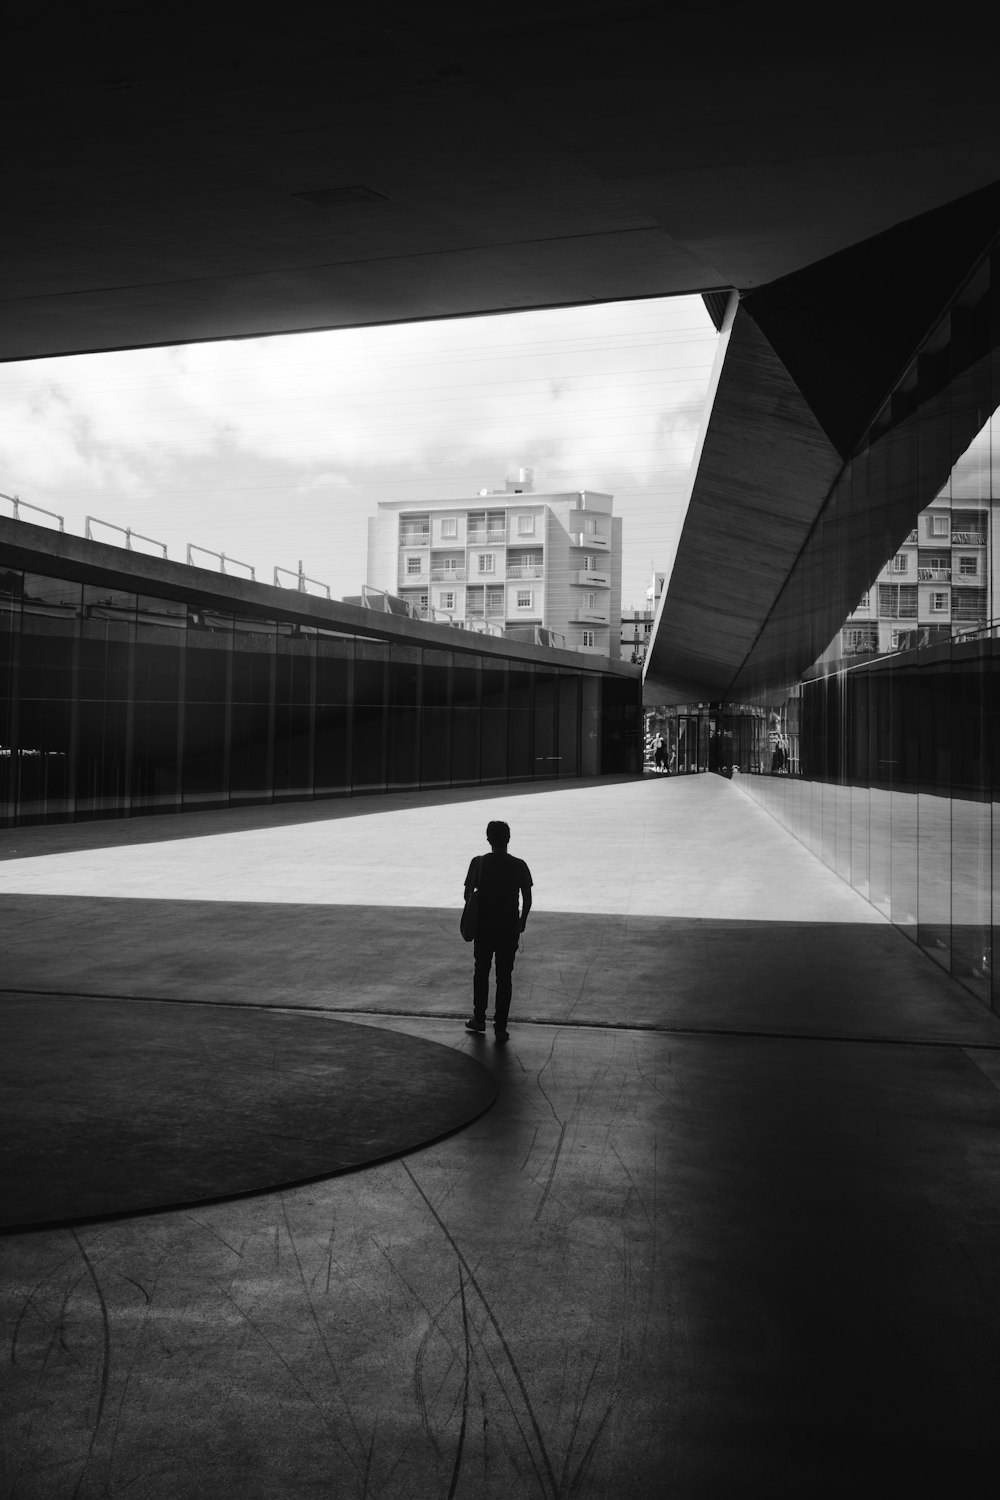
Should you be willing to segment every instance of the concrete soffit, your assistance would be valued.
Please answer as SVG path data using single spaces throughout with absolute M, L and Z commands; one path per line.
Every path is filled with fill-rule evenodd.
M 645 702 L 676 704 L 722 699 L 748 656 L 798 556 L 842 466 L 842 459 L 758 326 L 734 296 L 722 333 L 721 365 L 700 450 L 695 459 L 690 499 L 670 577 L 665 586 L 644 670 Z
M 746 698 L 793 682 L 816 660 L 982 426 L 985 361 L 992 359 L 996 338 L 988 312 L 991 253 L 995 259 L 1000 223 L 1000 185 L 994 185 L 744 297 L 732 298 L 720 336 L 721 365 L 693 473 L 689 504 L 644 667 L 644 702 L 676 704 Z

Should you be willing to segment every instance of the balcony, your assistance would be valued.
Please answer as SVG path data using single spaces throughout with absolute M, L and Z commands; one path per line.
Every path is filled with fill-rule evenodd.
M 503 526 L 498 528 L 478 529 L 469 529 L 466 542 L 470 545 L 493 544 L 504 544 L 506 540 L 506 530 Z
M 570 617 L 574 622 L 582 624 L 607 625 L 611 622 L 609 614 L 606 610 L 579 608 Z
M 950 582 L 952 577 L 952 570 L 948 568 L 935 568 L 923 566 L 918 568 L 917 572 L 918 582 Z
M 985 546 L 987 538 L 985 532 L 975 531 L 953 531 L 951 535 L 952 546 Z
M 540 564 L 508 564 L 506 571 L 507 580 L 543 579 L 544 575 L 544 567 Z
M 582 532 L 570 532 L 570 539 L 571 545 L 584 548 L 609 549 L 610 541 L 608 537 L 602 534 Z
M 431 581 L 436 582 L 458 583 L 466 581 L 466 570 L 462 568 L 432 568 L 430 575 Z
M 423 531 L 405 531 L 401 530 L 399 534 L 399 547 L 421 547 L 430 545 L 431 535 L 429 530 Z
M 399 574 L 398 581 L 398 589 L 414 588 L 426 586 L 429 580 L 428 571 L 425 569 L 418 573 L 407 572 Z
M 571 578 L 571 582 L 584 586 L 589 586 L 605 588 L 610 586 L 610 572 L 595 570 L 579 570 Z

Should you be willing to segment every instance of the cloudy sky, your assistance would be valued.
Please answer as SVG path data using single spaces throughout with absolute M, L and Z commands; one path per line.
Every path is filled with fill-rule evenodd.
M 623 605 L 641 607 L 653 565 L 662 569 L 672 548 L 717 340 L 700 298 L 676 298 L 370 329 L 294 335 L 0 365 L 0 491 L 60 513 L 68 531 L 82 535 L 88 514 L 164 542 L 171 558 L 184 561 L 187 542 L 255 566 L 258 578 L 271 583 L 274 565 L 293 571 L 301 558 L 308 575 L 329 585 L 335 598 L 357 593 L 365 580 L 367 519 L 379 499 L 457 498 L 502 485 L 521 465 L 534 468 L 535 490 L 592 488 L 612 492 L 624 522 Z M 121 544 L 121 535 L 95 524 L 94 536 Z

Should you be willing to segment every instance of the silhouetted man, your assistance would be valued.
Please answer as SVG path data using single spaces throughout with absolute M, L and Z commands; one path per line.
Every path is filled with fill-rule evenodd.
M 465 1024 L 468 1031 L 485 1033 L 491 967 L 495 959 L 496 985 L 494 1023 L 496 1042 L 508 1041 L 507 1022 L 512 994 L 512 972 L 520 935 L 524 930 L 532 902 L 532 878 L 526 862 L 507 853 L 511 830 L 505 822 L 491 820 L 485 832 L 492 852 L 472 859 L 465 883 L 465 900 L 476 890 L 480 894 L 474 951 L 475 964 L 473 992 L 475 1014 Z

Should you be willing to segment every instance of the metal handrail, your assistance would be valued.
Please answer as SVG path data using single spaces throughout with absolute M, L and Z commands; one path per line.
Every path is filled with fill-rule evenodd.
M 126 539 L 125 544 L 126 550 L 132 550 L 131 543 L 132 537 L 145 541 L 162 549 L 163 558 L 167 558 L 167 545 L 158 540 L 148 537 L 129 528 L 120 526 L 115 523 L 110 523 L 97 517 L 87 515 L 85 519 L 85 538 L 92 541 L 97 540 L 92 533 L 92 522 L 124 534 Z
M 953 628 L 964 622 L 954 620 L 954 615 L 952 619 L 953 633 L 952 638 L 973 639 L 995 638 L 1000 632 L 1000 618 L 996 618 L 973 625 L 971 629 L 958 631 L 957 636 Z
M 364 583 L 361 587 L 361 596 L 362 606 L 369 609 L 378 609 L 388 613 L 388 596 L 386 591 L 377 589 Z M 373 604 L 372 599 L 379 602 Z
M 297 582 L 296 586 L 299 592 L 307 592 L 305 585 L 311 583 L 325 590 L 327 599 L 332 598 L 330 587 L 318 580 L 307 577 L 304 573 L 302 560 L 299 560 L 297 572 L 275 566 L 273 572 L 273 582 L 275 587 L 281 587 L 279 575 L 283 573 L 296 578 Z
M 217 558 L 220 563 L 220 572 L 226 575 L 226 562 L 249 570 L 251 580 L 255 582 L 255 567 L 233 558 L 222 552 L 216 552 L 211 549 L 207 549 L 189 542 L 186 551 L 186 561 L 189 566 L 195 566 L 192 557 L 192 552 L 199 552 Z
M 19 510 L 22 506 L 37 512 L 48 515 L 58 520 L 60 533 L 65 531 L 64 517 L 43 507 L 21 500 L 19 496 L 0 494 L 0 498 L 9 501 L 13 507 L 13 519 L 20 521 Z

